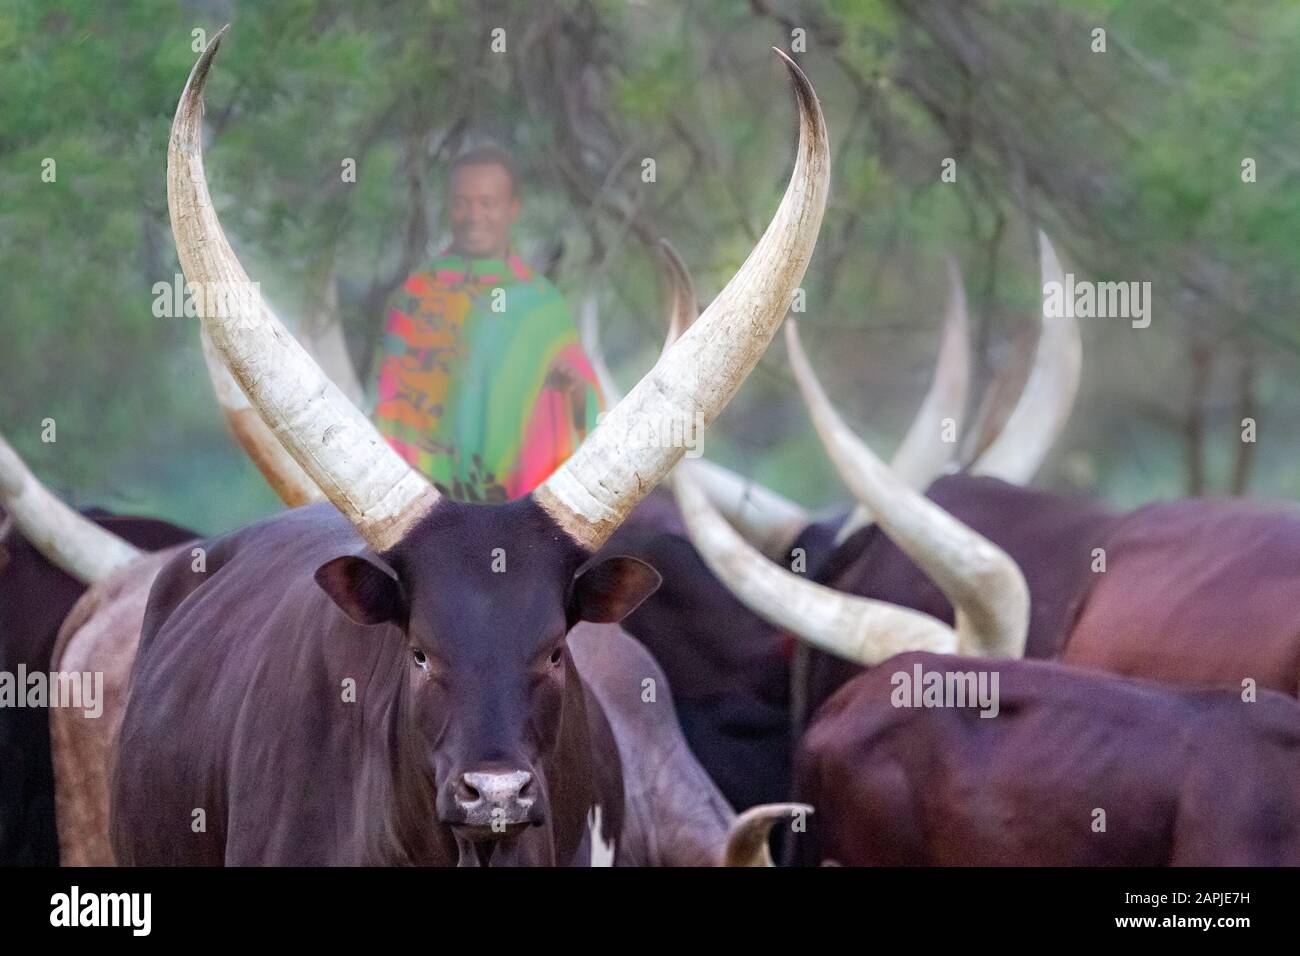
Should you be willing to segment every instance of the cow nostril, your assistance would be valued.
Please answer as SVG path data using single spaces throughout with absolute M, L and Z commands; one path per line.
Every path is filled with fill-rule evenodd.
M 519 787 L 518 794 L 520 798 L 533 796 L 533 779 L 530 773 Z
M 457 783 L 456 792 L 456 801 L 463 804 L 472 804 L 477 802 L 481 799 L 481 795 L 478 789 L 462 777 Z

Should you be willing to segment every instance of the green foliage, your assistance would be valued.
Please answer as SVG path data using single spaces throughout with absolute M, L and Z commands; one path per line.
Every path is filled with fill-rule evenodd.
M 1300 164 L 1297 140 L 1299 6 L 1283 3 L 997 0 L 920 4 L 883 0 L 733 4 L 433 0 L 194 3 L 7 0 L 0 16 L 0 427 L 45 479 L 77 500 L 165 515 L 215 532 L 277 507 L 223 430 L 203 373 L 193 320 L 153 316 L 154 286 L 179 272 L 166 213 L 164 170 L 170 116 L 195 55 L 192 32 L 233 24 L 208 89 L 207 164 L 216 203 L 232 241 L 273 305 L 292 326 L 316 306 L 323 276 L 334 275 L 353 356 L 365 367 L 381 321 L 383 294 L 405 262 L 437 251 L 446 160 L 470 141 L 495 138 L 518 152 L 526 199 L 520 245 L 535 257 L 562 241 L 558 282 L 574 304 L 589 286 L 599 291 L 607 350 L 625 386 L 650 365 L 662 334 L 660 297 L 646 236 L 665 235 L 683 252 L 707 301 L 744 258 L 777 203 L 791 162 L 792 103 L 770 45 L 789 47 L 791 28 L 807 30 L 808 52 L 799 56 L 825 104 L 835 152 L 831 206 L 807 283 L 806 341 L 849 417 L 887 451 L 924 391 L 946 293 L 945 255 L 961 261 L 989 365 L 1012 333 L 1034 321 L 1038 284 L 1032 230 L 1044 224 L 1078 272 L 1100 279 L 1151 280 L 1157 293 L 1155 324 L 1142 338 L 1118 323 L 1086 328 L 1085 394 L 1065 446 L 1094 463 L 1086 484 L 1126 502 L 1182 488 L 1181 422 L 1197 404 L 1208 419 L 1209 471 L 1221 485 L 1235 455 L 1235 368 L 1249 356 L 1265 410 L 1255 488 L 1289 495 L 1300 490 L 1281 448 L 1294 440 L 1296 329 Z M 712 436 L 718 456 L 813 504 L 843 497 L 809 435 L 777 345 Z M 1190 341 L 1209 342 L 1217 363 L 1209 394 L 1188 397 L 1184 356 Z M 957 159 L 958 183 L 939 183 L 940 161 Z M 57 446 L 38 440 L 44 418 L 59 422 Z M 1107 53 L 1089 51 L 1094 26 L 1108 30 Z M 508 53 L 488 49 L 493 28 L 507 29 Z M 1258 183 L 1240 181 L 1244 156 L 1258 161 Z M 641 182 L 642 158 L 656 159 L 657 183 Z M 343 159 L 356 160 L 357 182 L 341 181 Z M 44 160 L 57 162 L 57 182 L 42 182 Z M 1048 477 L 1069 484 L 1073 472 L 1061 465 Z

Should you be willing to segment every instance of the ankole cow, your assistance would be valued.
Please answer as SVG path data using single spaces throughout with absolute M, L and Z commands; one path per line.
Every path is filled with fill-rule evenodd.
M 1087 500 L 1024 489 L 1001 479 L 1023 477 L 997 445 L 1026 434 L 1021 420 L 1036 408 L 1040 418 L 1059 419 L 1050 409 L 1051 375 L 1034 373 L 998 441 L 983 454 L 969 473 L 940 477 L 923 498 L 901 481 L 844 425 L 817 381 L 791 321 L 785 330 L 794 373 L 819 433 L 842 479 L 876 522 L 810 562 L 818 582 L 838 591 L 914 609 L 959 626 L 948 586 L 927 564 L 936 560 L 931 524 L 954 519 L 1000 547 L 1023 570 L 1031 596 L 1025 655 L 1052 657 L 1080 666 L 1188 685 L 1259 686 L 1295 696 L 1300 692 L 1300 626 L 1291 610 L 1291 584 L 1300 573 L 1300 514 L 1290 505 L 1203 499 L 1153 504 L 1123 515 Z M 833 651 L 811 655 L 808 680 L 808 712 L 869 661 Z M 695 541 L 711 568 L 729 561 L 742 575 L 719 575 L 755 610 L 772 603 L 764 593 L 753 594 L 742 570 L 763 560 L 753 547 L 743 559 L 727 551 L 715 554 Z M 794 634 L 814 640 L 802 622 L 778 605 L 759 612 Z M 1062 269 L 1046 239 L 1041 241 L 1044 281 L 1059 280 Z M 787 573 L 782 578 L 793 587 L 809 583 L 804 577 Z
M 584 680 L 574 649 L 591 625 L 613 625 L 655 589 L 659 575 L 636 558 L 596 554 L 628 513 L 678 461 L 683 448 L 644 448 L 630 433 L 649 420 L 713 421 L 760 357 L 807 267 L 824 207 L 829 170 L 825 127 L 815 95 L 803 74 L 787 59 L 800 114 L 800 145 L 790 184 L 767 233 L 708 310 L 562 467 L 526 498 L 498 506 L 471 505 L 445 499 L 391 450 L 262 304 L 242 301 L 233 316 L 201 316 L 204 329 L 251 404 L 333 507 L 310 505 L 211 542 L 203 572 L 183 558 L 164 565 L 149 597 L 113 771 L 111 835 L 115 857 L 122 863 L 585 863 L 610 853 L 618 863 L 638 845 L 629 782 L 616 745 L 618 708 L 602 702 L 599 682 Z M 203 176 L 200 95 L 223 30 L 200 58 L 181 97 L 169 147 L 168 204 L 182 266 L 190 283 L 248 282 L 216 219 Z M 615 685 L 638 702 L 654 687 L 643 679 Z M 647 670 L 622 654 L 628 674 Z
M 139 551 L 163 549 L 194 536 L 192 532 L 155 519 L 112 516 L 96 509 L 78 516 L 38 485 L 4 439 L 0 437 L 0 594 L 0 675 L 49 674 L 53 668 L 53 652 L 60 625 L 88 586 L 113 574 L 118 567 L 131 561 Z M 19 707 L 0 696 L 0 843 L 0 865 L 55 865 L 58 857 L 48 707 Z
M 1234 690 L 1180 688 L 1068 667 L 1054 662 L 996 660 L 908 652 L 856 676 L 831 695 L 800 742 L 796 763 L 796 793 L 818 809 L 797 851 L 804 862 L 852 865 L 1300 866 L 1300 703 L 1266 690 L 1257 699 Z M 980 681 L 991 694 L 978 698 Z
M 606 547 L 647 560 L 664 575 L 660 589 L 626 619 L 623 625 L 649 648 L 669 674 L 690 746 L 730 800 L 739 806 L 782 799 L 788 794 L 791 750 L 803 711 L 802 649 L 797 651 L 788 630 L 758 614 L 729 591 L 711 562 L 693 544 L 677 508 L 658 492 L 636 509 Z M 803 508 L 704 459 L 683 463 L 708 499 L 765 557 L 788 566 L 796 554 L 807 560 L 804 580 L 826 583 L 837 564 L 885 541 L 863 505 L 850 514 L 814 521 Z M 997 468 L 1019 481 L 1029 480 L 1068 415 L 1079 381 L 1079 339 L 1073 321 L 1045 321 L 1025 392 L 1009 417 L 1017 419 L 1015 440 L 1008 434 L 980 436 L 974 446 L 997 460 Z M 960 431 L 964 417 L 970 364 L 965 297 L 956 265 L 952 265 L 948 313 L 931 385 L 889 468 L 912 488 L 923 488 L 950 465 L 955 444 L 942 438 L 945 430 Z M 667 323 L 671 341 L 697 314 L 695 293 L 686 267 L 665 242 L 661 262 L 671 308 Z M 593 310 L 585 308 L 583 322 L 587 349 L 606 395 L 618 395 L 602 354 Z M 1005 365 L 990 393 L 1013 392 L 1001 379 L 1018 371 Z M 1027 401 L 1039 412 L 1035 417 L 1023 413 Z M 893 565 L 903 570 L 916 568 L 906 560 Z M 859 665 L 842 663 L 851 676 Z M 835 663 L 842 658 L 817 654 Z
M 39 750 L 33 749 L 53 771 L 52 802 L 41 807 L 49 836 L 48 862 L 69 865 L 110 866 L 113 860 L 108 841 L 108 786 L 111 757 L 122 716 L 147 598 L 156 574 L 171 556 L 197 558 L 195 534 L 166 526 L 171 531 L 155 553 L 137 556 L 109 574 L 98 576 L 53 627 L 46 645 L 48 669 L 66 673 L 92 673 L 104 676 L 100 712 L 90 714 L 79 708 L 53 709 L 42 721 Z M 326 500 L 317 487 L 285 451 L 258 416 L 203 335 L 203 351 L 217 401 L 235 439 L 288 507 Z M 331 379 L 354 395 L 360 391 L 341 346 L 336 316 L 324 315 L 299 330 Z M 26 503 L 30 526 L 45 528 L 40 538 L 47 548 L 92 533 L 68 520 L 47 528 L 52 516 L 40 506 L 58 504 L 45 493 Z M 79 546 L 79 553 L 96 554 L 94 543 L 100 537 Z M 27 472 L 23 481 L 35 487 L 35 479 Z
M 1031 578 L 1034 611 L 1028 654 L 1053 657 L 1078 666 L 1187 685 L 1258 686 L 1296 696 L 1300 691 L 1300 622 L 1293 610 L 1293 583 L 1300 574 L 1300 513 L 1291 504 L 1205 499 L 1151 504 L 1127 513 L 1114 513 L 1093 504 L 1021 489 L 977 474 L 939 480 L 930 491 L 950 515 L 984 532 L 1007 551 Z M 815 379 L 792 326 L 787 327 L 793 365 L 819 431 L 841 475 L 861 501 L 878 510 L 881 530 L 918 565 L 924 548 L 907 542 L 906 529 L 894 522 L 893 513 L 905 493 L 879 480 L 879 460 L 844 427 Z M 885 568 L 895 571 L 886 599 L 951 617 L 951 610 L 913 569 L 899 574 L 901 556 L 882 546 L 873 565 L 868 558 L 840 567 L 838 580 L 856 582 L 855 591 L 881 587 Z

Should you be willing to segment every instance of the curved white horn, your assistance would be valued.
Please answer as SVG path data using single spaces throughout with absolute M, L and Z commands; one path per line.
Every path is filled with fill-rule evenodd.
M 696 475 L 697 461 L 683 461 L 673 473 L 671 481 L 689 537 L 711 570 L 743 603 L 773 625 L 788 631 L 820 649 L 867 667 L 909 649 L 955 654 L 959 643 L 956 633 L 943 622 L 920 612 L 838 591 L 807 579 L 765 558 L 721 517 L 699 485 Z
M 768 837 L 773 827 L 779 820 L 805 816 L 815 812 L 810 805 L 798 803 L 758 804 L 739 814 L 731 824 L 728 832 L 721 865 L 727 867 L 774 867 L 767 843 Z
M 290 508 L 325 500 L 324 496 L 257 414 L 222 361 L 206 332 L 202 330 L 200 336 L 203 355 L 216 398 L 233 436 L 282 502 Z
M 802 506 L 757 482 L 751 481 L 731 470 L 701 457 L 678 464 L 679 469 L 689 464 L 692 478 L 708 497 L 709 501 L 744 538 L 770 559 L 778 562 L 788 560 L 795 541 L 809 523 L 811 517 Z
M 579 336 L 589 362 L 595 374 L 607 407 L 612 407 L 622 400 L 622 393 L 613 378 L 606 361 L 601 343 L 598 298 L 595 290 L 589 289 L 584 295 L 579 307 Z
M 722 466 L 701 457 L 695 460 L 694 475 L 713 504 L 745 537 L 774 561 L 788 556 L 789 548 L 810 520 L 807 511 L 795 502 Z M 694 288 L 688 269 L 668 240 L 660 240 L 661 273 L 668 302 L 664 351 L 696 320 L 698 310 Z M 589 360 L 605 395 L 607 405 L 613 406 L 623 399 L 610 374 L 600 343 L 598 311 L 594 292 L 588 292 L 580 306 L 580 334 Z
M 934 580 L 955 608 L 961 652 L 1016 657 L 1022 656 L 1027 635 L 1029 594 L 1021 571 L 1005 552 L 908 486 L 845 426 L 820 386 L 799 341 L 797 327 L 792 319 L 786 326 L 786 339 L 792 367 L 813 422 L 842 480 L 869 509 L 888 537 Z
M 693 325 L 699 316 L 698 298 L 689 269 L 673 245 L 666 239 L 659 239 L 659 245 L 664 283 L 667 287 L 669 305 L 665 343 L 663 351 L 667 351 L 685 331 Z
M 594 551 L 609 537 L 626 515 L 682 458 L 684 442 L 663 440 L 663 436 L 686 429 L 694 433 L 714 420 L 758 361 L 785 314 L 810 259 L 824 210 L 829 176 L 829 152 L 824 120 L 813 88 L 798 66 L 778 50 L 789 70 L 796 91 L 800 117 L 799 150 L 790 182 L 772 221 L 744 264 L 698 320 L 663 354 L 655 366 L 610 413 L 573 456 L 533 492 L 536 502 L 580 545 Z M 644 441 L 648 432 L 661 440 Z
M 702 457 L 692 460 L 691 473 L 713 505 L 746 539 L 772 560 L 780 561 L 788 558 L 791 546 L 810 520 L 806 509 L 782 495 L 707 459 Z M 697 320 L 699 313 L 697 296 L 689 270 L 673 245 L 667 239 L 660 239 L 660 247 L 664 278 L 669 306 L 664 352 Z
M 660 275 L 668 303 L 666 323 L 667 335 L 663 351 L 667 349 L 697 317 L 698 311 L 693 284 L 688 271 L 676 250 L 666 239 L 660 239 L 659 244 Z M 612 408 L 622 401 L 624 395 L 612 377 L 601 344 L 598 300 L 594 290 L 588 290 L 579 307 L 579 333 L 583 346 L 605 398 L 607 407 Z
M 376 550 L 391 548 L 440 498 L 434 488 L 382 439 L 370 422 L 327 377 L 261 299 L 228 243 L 212 204 L 204 173 L 202 146 L 202 93 L 213 58 L 228 25 L 213 38 L 193 69 L 182 94 L 172 128 L 168 154 L 168 202 L 173 232 L 182 267 L 191 285 L 205 292 L 200 318 L 215 347 L 249 401 L 301 468 Z M 212 293 L 224 294 L 226 309 L 210 309 Z
M 304 320 L 300 322 L 297 330 L 300 341 L 322 370 L 340 389 L 350 402 L 360 408 L 364 408 L 365 396 L 364 388 L 349 354 L 340 315 L 336 272 L 331 264 L 317 285 L 311 307 Z
M 4 438 L 0 435 L 0 501 L 24 536 L 47 560 L 84 584 L 94 583 L 138 558 L 142 553 L 132 545 L 103 529 L 62 502 L 39 482 Z
M 955 442 L 946 442 L 943 438 L 948 419 L 952 421 L 954 436 L 961 434 L 966 406 L 970 375 L 970 352 L 967 302 L 960 272 L 955 261 L 949 258 L 950 296 L 939 353 L 929 390 L 901 444 L 890 461 L 890 469 L 910 487 L 922 492 L 944 472 L 954 457 Z M 860 502 L 837 533 L 835 543 L 839 544 L 873 519 L 869 509 Z
M 1064 428 L 1072 410 L 1081 378 L 1082 346 L 1077 320 L 1070 315 L 1049 316 L 1044 305 L 1040 335 L 1033 366 L 1023 392 L 998 436 L 976 461 L 971 469 L 974 474 L 996 477 L 1011 483 L 1025 484 L 1032 480 Z M 1063 271 L 1054 249 L 1045 234 L 1039 231 L 1040 259 L 1044 295 L 1049 282 L 1064 284 Z

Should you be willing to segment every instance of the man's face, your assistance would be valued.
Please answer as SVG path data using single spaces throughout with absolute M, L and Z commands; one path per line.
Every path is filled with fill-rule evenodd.
M 504 258 L 508 248 L 510 230 L 520 212 L 520 200 L 514 194 L 510 177 L 507 171 L 499 165 L 486 163 L 462 166 L 453 173 L 450 189 L 450 218 L 454 250 L 463 255 L 485 258 Z

